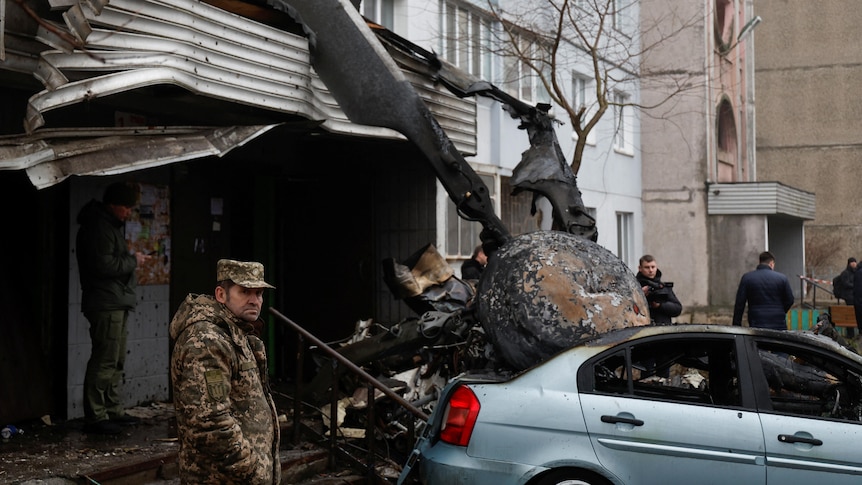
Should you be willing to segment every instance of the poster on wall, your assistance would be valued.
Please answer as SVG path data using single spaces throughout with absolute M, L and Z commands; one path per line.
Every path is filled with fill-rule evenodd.
M 139 203 L 137 208 L 126 223 L 125 234 L 130 250 L 137 251 L 151 256 L 137 272 L 139 285 L 157 285 L 170 284 L 170 252 L 171 242 L 170 237 L 169 186 L 139 183 Z

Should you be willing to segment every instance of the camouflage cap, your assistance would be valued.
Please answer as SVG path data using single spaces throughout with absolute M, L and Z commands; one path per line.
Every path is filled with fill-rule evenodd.
M 269 288 L 274 289 L 275 287 L 269 284 L 264 281 L 264 267 L 261 263 L 255 262 L 244 262 L 226 259 L 220 259 L 217 264 L 217 282 L 229 280 L 238 285 L 248 288 Z

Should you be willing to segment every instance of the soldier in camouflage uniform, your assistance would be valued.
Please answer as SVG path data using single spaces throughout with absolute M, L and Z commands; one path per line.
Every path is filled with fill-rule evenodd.
M 280 437 L 276 410 L 267 381 L 267 362 L 264 344 L 255 333 L 255 326 L 260 314 L 264 288 L 275 288 L 264 281 L 264 269 L 262 263 L 218 260 L 215 296 L 190 294 L 180 306 L 170 325 L 170 335 L 174 344 L 171 360 L 171 374 L 180 446 L 179 457 L 180 477 L 183 484 L 209 484 L 278 485 L 280 478 L 279 443 Z

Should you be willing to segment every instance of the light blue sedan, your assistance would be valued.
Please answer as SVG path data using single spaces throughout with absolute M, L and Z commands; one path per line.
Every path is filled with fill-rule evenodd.
M 751 485 L 756 484 L 862 484 L 862 358 L 826 337 L 802 333 L 707 325 L 674 325 L 631 328 L 613 332 L 565 351 L 509 380 L 491 376 L 463 376 L 447 385 L 399 479 L 399 484 L 478 485 L 528 484 L 532 485 L 681 484 Z

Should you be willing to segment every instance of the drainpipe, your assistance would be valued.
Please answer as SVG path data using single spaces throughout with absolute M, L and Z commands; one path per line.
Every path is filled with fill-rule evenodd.
M 705 119 L 706 129 L 706 149 L 705 153 L 707 166 L 707 183 L 717 179 L 717 167 L 713 158 L 713 146 L 715 127 L 715 122 L 713 114 L 713 108 L 711 74 L 711 61 L 714 49 L 713 41 L 714 35 L 713 28 L 708 27 L 714 23 L 714 19 L 712 13 L 713 0 L 704 0 L 703 3 L 704 12 L 703 17 L 705 23 L 704 34 L 705 38 L 704 47 L 704 65 L 705 107 L 704 112 L 706 115 Z M 713 22 L 706 22 L 711 19 Z

